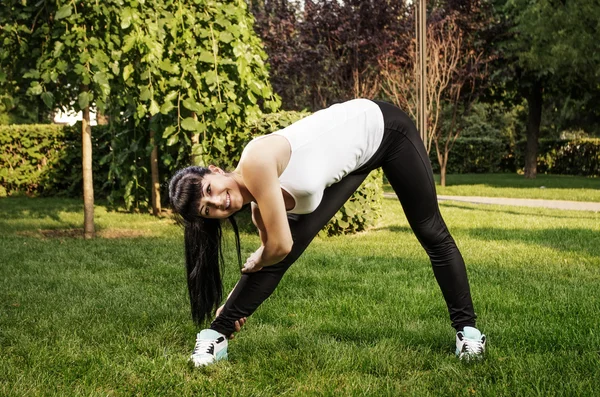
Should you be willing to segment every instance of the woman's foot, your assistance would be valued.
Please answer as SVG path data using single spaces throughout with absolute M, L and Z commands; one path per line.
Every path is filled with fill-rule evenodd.
M 466 326 L 462 331 L 457 332 L 456 337 L 456 354 L 459 359 L 471 360 L 472 359 L 479 359 L 483 358 L 485 352 L 486 338 L 479 330 L 473 327 Z
M 193 352 L 190 358 L 190 362 L 196 367 L 209 365 L 218 361 L 227 359 L 227 350 L 228 342 L 226 337 L 220 333 L 211 329 L 205 329 L 197 334 L 196 344 Z

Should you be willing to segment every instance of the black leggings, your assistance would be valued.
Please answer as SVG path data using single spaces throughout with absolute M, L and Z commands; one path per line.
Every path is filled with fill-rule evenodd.
M 371 170 L 381 167 L 399 199 L 411 228 L 430 258 L 435 276 L 446 301 L 453 327 L 458 331 L 467 326 L 475 326 L 475 317 L 464 261 L 440 214 L 430 161 L 415 125 L 405 113 L 393 105 L 383 102 L 376 102 L 382 110 L 385 123 L 384 135 L 380 147 L 368 163 L 325 190 L 322 201 L 314 212 L 301 215 L 289 214 L 288 219 L 294 243 L 292 250 L 283 261 L 275 265 L 264 268 L 258 272 L 242 275 L 220 315 L 211 323 L 211 328 L 227 336 L 234 332 L 234 321 L 251 315 L 265 299 L 271 295 L 286 271 L 299 257 L 317 234 L 359 187 Z

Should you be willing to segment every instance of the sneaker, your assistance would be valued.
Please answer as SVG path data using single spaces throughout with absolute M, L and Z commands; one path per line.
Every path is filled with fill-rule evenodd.
M 228 342 L 226 337 L 220 333 L 211 329 L 205 329 L 197 334 L 196 344 L 193 352 L 190 358 L 190 362 L 196 367 L 209 365 L 218 361 L 227 359 L 227 350 Z
M 474 359 L 482 359 L 485 352 L 486 338 L 477 328 L 467 326 L 461 331 L 457 332 L 456 337 L 456 354 L 461 361 L 463 358 L 467 360 Z

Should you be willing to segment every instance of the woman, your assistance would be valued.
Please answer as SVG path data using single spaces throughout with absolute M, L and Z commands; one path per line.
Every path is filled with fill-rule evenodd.
M 189 167 L 178 172 L 172 178 L 169 188 L 172 208 L 183 218 L 188 285 L 193 318 L 199 324 L 209 317 L 222 300 L 220 236 L 220 219 L 230 218 L 246 204 L 251 203 L 252 219 L 258 230 L 262 244 L 245 262 L 241 277 L 209 328 L 199 332 L 191 361 L 197 366 L 207 365 L 227 357 L 227 340 L 274 290 L 285 272 L 303 252 L 318 232 L 329 221 L 372 170 L 381 167 L 399 199 L 411 227 L 430 258 L 436 278 L 447 304 L 452 324 L 456 331 L 456 354 L 461 358 L 481 357 L 485 349 L 485 337 L 475 327 L 475 317 L 465 266 L 461 255 L 440 214 L 430 162 L 423 144 L 413 123 L 404 112 L 390 104 L 362 99 L 355 99 L 317 112 L 282 130 L 252 140 L 244 150 L 237 168 L 229 174 L 216 167 Z M 237 237 L 238 259 L 241 254 Z

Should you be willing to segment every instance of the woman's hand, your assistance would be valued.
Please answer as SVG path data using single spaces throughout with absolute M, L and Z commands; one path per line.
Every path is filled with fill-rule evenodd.
M 240 332 L 241 328 L 245 323 L 247 319 L 248 318 L 244 317 L 236 321 L 235 322 L 235 332 Z M 224 307 L 224 305 L 223 305 L 217 309 L 216 312 L 216 317 L 218 317 L 222 311 Z M 230 340 L 235 338 L 234 333 L 232 333 L 229 337 Z
M 246 261 L 242 269 L 242 273 L 251 273 L 259 271 L 264 267 L 260 265 L 261 261 L 261 257 L 265 246 L 261 246 L 259 249 L 252 254 L 250 256 Z

